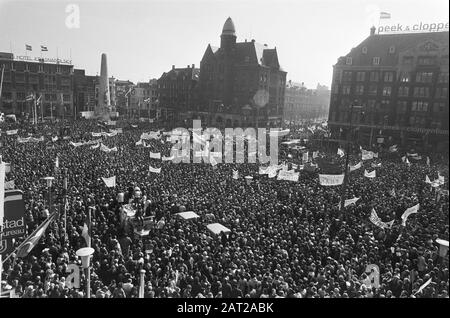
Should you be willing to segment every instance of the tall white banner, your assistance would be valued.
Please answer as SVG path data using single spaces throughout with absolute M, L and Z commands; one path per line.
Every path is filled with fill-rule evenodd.
M 338 175 L 319 174 L 319 180 L 321 185 L 326 186 L 332 186 L 341 185 L 343 182 L 344 178 L 344 174 Z

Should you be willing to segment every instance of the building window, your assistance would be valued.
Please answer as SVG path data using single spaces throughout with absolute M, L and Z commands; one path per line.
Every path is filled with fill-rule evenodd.
M 404 56 L 402 60 L 403 64 L 409 65 L 413 64 L 414 57 L 410 56 Z
M 436 57 L 425 56 L 423 56 L 418 58 L 418 64 L 421 65 L 430 65 L 434 64 L 435 58 Z
M 392 53 L 390 54 L 395 53 L 395 46 L 390 46 L 389 51 L 389 53 Z
M 392 87 L 390 86 L 387 86 L 383 87 L 382 95 L 385 96 L 391 96 L 392 91 Z
M 365 72 L 357 72 L 356 79 L 359 82 L 363 82 L 365 79 Z
M 350 86 L 348 85 L 343 85 L 342 90 L 342 94 L 345 95 L 350 95 Z
M 435 102 L 433 105 L 433 111 L 438 113 L 443 112 L 444 112 L 445 107 L 445 103 L 439 102 Z
M 352 57 L 347 57 L 346 60 L 346 65 L 352 65 Z
M 377 95 L 377 85 L 370 85 L 369 88 L 369 95 Z
M 433 74 L 432 72 L 418 72 L 416 75 L 416 82 L 423 83 L 430 83 L 432 82 L 432 78 Z
M 363 47 L 362 50 L 362 54 L 367 54 L 367 47 Z
M 429 88 L 427 87 L 415 87 L 414 89 L 413 96 L 416 97 L 429 97 Z
M 373 82 L 378 82 L 379 80 L 379 72 L 370 72 L 370 81 Z
M 385 72 L 384 75 L 384 82 L 393 82 L 394 74 L 393 72 Z
M 412 111 L 423 112 L 427 112 L 428 110 L 428 102 L 422 101 L 414 101 L 412 104 Z
M 400 76 L 400 82 L 409 82 L 410 80 L 410 76 L 409 72 L 402 72 Z
M 70 95 L 66 94 L 64 94 L 63 97 L 63 101 L 65 102 L 69 102 L 71 100 Z
M 379 65 L 380 63 L 380 57 L 373 57 L 373 65 Z
M 343 81 L 344 81 L 348 82 L 352 80 L 352 72 L 350 71 L 345 71 L 343 74 Z
M 425 126 L 425 118 L 423 117 L 415 116 L 411 116 L 410 119 L 410 125 L 413 126 Z
M 407 111 L 407 101 L 399 101 L 397 104 L 397 112 L 400 113 L 406 113 Z
M 364 91 L 364 86 L 362 85 L 357 85 L 355 89 L 355 94 L 358 95 L 363 95 Z
M 448 89 L 447 87 L 439 88 L 440 87 L 436 88 L 435 98 L 444 98 L 448 96 Z
M 438 77 L 438 83 L 448 83 L 449 81 L 449 73 L 440 73 Z
M 409 87 L 405 86 L 400 86 L 398 92 L 398 96 L 403 97 L 407 97 L 409 94 Z

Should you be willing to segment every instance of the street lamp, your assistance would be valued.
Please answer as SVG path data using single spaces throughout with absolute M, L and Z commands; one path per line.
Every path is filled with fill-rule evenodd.
M 341 214 L 342 216 L 344 206 L 345 198 L 345 194 L 348 181 L 349 160 L 349 156 L 351 148 L 351 144 L 352 124 L 353 109 L 357 108 L 358 109 L 362 108 L 362 106 L 360 106 L 356 105 L 357 101 L 356 100 L 350 105 L 350 109 L 349 130 L 347 134 L 346 149 L 346 156 L 344 169 L 344 176 L 343 185 L 341 190 L 340 205 Z
M 76 251 L 76 255 L 80 257 L 82 262 L 82 268 L 86 270 L 86 298 L 90 298 L 90 260 L 91 256 L 94 252 L 94 249 L 90 247 L 84 247 L 86 248 L 81 248 Z
M 46 180 L 47 188 L 47 189 L 49 193 L 49 204 L 48 202 L 49 207 L 50 215 L 52 211 L 52 205 L 51 207 L 52 202 L 51 191 L 52 183 L 55 178 L 53 177 L 46 177 L 42 179 L 45 180 Z

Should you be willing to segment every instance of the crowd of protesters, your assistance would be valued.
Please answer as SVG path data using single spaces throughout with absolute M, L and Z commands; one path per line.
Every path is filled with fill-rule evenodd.
M 341 186 L 320 186 L 317 171 L 301 170 L 298 182 L 287 181 L 258 174 L 258 164 L 219 164 L 215 169 L 210 163 L 190 164 L 150 159 L 150 151 L 169 157 L 172 144 L 163 138 L 146 141 L 147 147 L 136 145 L 142 133 L 161 128 L 151 124 L 117 122 L 124 132 L 112 137 L 104 137 L 102 143 L 111 148 L 116 146 L 119 151 L 107 153 L 88 145 L 75 147 L 69 143 L 98 139 L 90 134 L 107 130 L 95 121 L 82 120 L 63 124 L 41 124 L 37 127 L 25 124 L 3 124 L 1 154 L 4 162 L 11 162 L 11 172 L 6 175 L 24 194 L 28 235 L 52 213 L 58 211 L 58 217 L 47 229 L 45 235 L 25 258 L 11 256 L 3 265 L 3 289 L 12 288 L 19 297 L 30 298 L 56 297 L 61 298 L 85 298 L 85 275 L 81 276 L 80 289 L 68 288 L 65 282 L 68 264 L 82 264 L 74 252 L 87 245 L 82 232 L 89 208 L 93 206 L 91 231 L 93 254 L 91 276 L 91 298 L 138 298 L 140 270 L 145 269 L 144 298 L 180 297 L 187 298 L 388 298 L 431 297 L 448 298 L 449 278 L 447 257 L 440 256 L 436 238 L 449 240 L 448 197 L 440 189 L 448 189 L 448 159 L 422 153 L 423 160 L 414 160 L 408 165 L 401 160 L 408 149 L 401 149 L 397 152 L 379 151 L 379 158 L 365 161 L 362 168 L 351 172 L 345 198 L 361 198 L 354 204 L 339 210 Z M 130 202 L 140 218 L 152 217 L 157 224 L 146 236 L 136 235 L 121 219 L 122 206 Z M 281 145 L 280 162 L 302 164 L 301 155 Z M 379 286 L 369 287 L 367 267 L 373 263 L 379 268 Z M 316 147 L 322 161 L 331 161 L 343 167 L 344 158 Z M 373 208 L 383 222 L 395 221 L 391 228 L 383 229 L 370 222 L 369 217 Z M 205 225 L 217 222 L 232 230 L 227 234 L 214 235 Z M 436 189 L 425 183 L 426 175 L 435 180 L 439 174 L 445 177 L 445 184 Z M 17 136 L 25 137 L 29 134 L 46 137 L 44 142 L 18 143 Z M 419 202 L 420 206 L 418 213 L 411 215 L 403 227 L 401 217 L 403 212 Z M 184 220 L 175 214 L 182 211 L 193 211 L 201 217 L 193 220 Z M 51 208 L 46 184 L 41 178 L 54 176 Z M 353 147 L 350 159 L 352 165 L 361 161 L 359 147 Z M 116 186 L 108 189 L 101 178 L 116 176 Z M 365 169 L 376 170 L 376 179 L 364 178 Z M 64 219 L 64 194 L 68 195 L 67 220 Z M 18 135 L 6 136 L 5 129 L 19 129 Z M 68 192 L 63 192 L 63 181 L 67 168 Z M 161 169 L 161 173 L 149 173 L 149 166 Z M 431 283 L 419 293 L 419 288 L 431 278 Z M 233 170 L 238 170 L 239 179 L 233 179 Z M 253 176 L 252 182 L 246 182 L 244 176 Z M 372 168 L 371 163 L 381 163 L 381 167 Z M 118 200 L 118 193 L 124 193 L 124 200 Z M 430 166 L 425 163 L 426 155 L 430 157 Z M 56 156 L 60 167 L 55 169 Z M 51 136 L 60 136 L 53 142 Z

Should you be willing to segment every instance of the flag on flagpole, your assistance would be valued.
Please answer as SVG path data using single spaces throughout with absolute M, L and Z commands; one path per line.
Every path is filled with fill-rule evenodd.
M 116 176 L 112 176 L 114 177 L 104 178 L 102 176 L 102 179 L 107 187 L 115 187 L 116 185 Z
M 34 99 L 34 95 L 32 94 L 31 94 L 26 97 L 26 101 L 32 101 Z
M 43 52 L 44 51 L 48 51 L 48 50 L 47 46 L 45 46 L 41 45 L 41 51 Z
M 27 44 L 25 44 L 26 50 L 28 51 L 32 51 L 32 46 Z
M 343 149 L 339 148 L 338 149 L 337 154 L 341 157 L 343 157 L 345 154 Z
M 46 220 L 23 242 L 20 245 L 17 249 L 17 257 L 22 257 L 20 258 L 26 257 L 31 250 L 36 246 L 38 242 L 45 232 L 50 223 L 52 222 L 56 214 L 57 213 L 54 213 Z
M 391 14 L 387 12 L 380 12 L 380 19 L 389 19 L 391 18 Z

